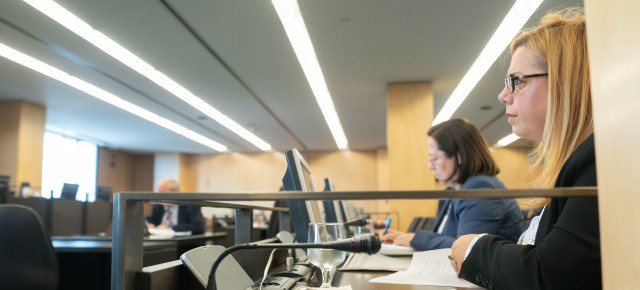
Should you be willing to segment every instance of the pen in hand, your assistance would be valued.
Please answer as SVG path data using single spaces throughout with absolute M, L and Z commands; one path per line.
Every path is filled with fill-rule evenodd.
M 390 226 L 392 218 L 390 215 L 386 221 L 385 226 L 384 232 L 383 230 L 383 235 L 386 235 Z

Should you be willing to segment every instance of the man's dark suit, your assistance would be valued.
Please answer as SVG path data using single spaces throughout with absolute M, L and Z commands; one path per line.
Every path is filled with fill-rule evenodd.
M 194 234 L 201 234 L 205 232 L 205 220 L 202 215 L 201 210 L 199 206 L 179 205 L 178 212 L 178 224 L 175 226 L 173 226 L 173 230 L 177 232 L 190 231 Z M 156 226 L 161 225 L 165 210 L 163 205 L 159 204 L 154 204 L 151 217 L 151 223 Z
M 477 285 L 492 289 L 602 289 L 598 210 L 597 197 L 574 197 L 572 198 L 553 198 L 549 206 L 543 213 L 537 233 L 535 245 L 523 246 L 514 244 L 494 235 L 488 235 L 479 239 L 463 263 L 459 276 Z M 567 187 L 596 186 L 596 168 L 593 134 L 582 143 L 564 164 L 554 187 Z

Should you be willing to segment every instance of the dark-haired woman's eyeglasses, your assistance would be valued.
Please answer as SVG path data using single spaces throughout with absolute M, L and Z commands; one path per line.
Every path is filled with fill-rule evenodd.
M 510 93 L 516 92 L 515 91 L 516 85 L 522 83 L 522 79 L 528 78 L 532 78 L 546 76 L 549 74 L 547 73 L 542 73 L 538 74 L 534 74 L 518 76 L 514 75 L 509 75 L 504 79 L 505 85 Z

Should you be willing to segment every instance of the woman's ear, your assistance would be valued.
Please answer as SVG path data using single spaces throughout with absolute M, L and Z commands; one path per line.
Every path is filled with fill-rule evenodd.
M 459 151 L 457 154 L 457 159 L 458 165 L 461 165 L 461 157 Z

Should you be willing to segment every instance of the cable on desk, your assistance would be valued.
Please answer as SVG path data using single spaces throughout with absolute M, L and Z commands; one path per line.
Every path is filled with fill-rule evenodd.
M 262 287 L 263 283 L 267 276 L 268 270 L 272 262 L 273 257 L 275 252 L 277 249 L 273 249 L 267 262 L 265 268 L 262 279 L 260 282 L 259 290 L 262 290 Z

